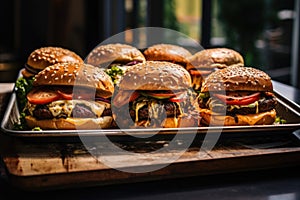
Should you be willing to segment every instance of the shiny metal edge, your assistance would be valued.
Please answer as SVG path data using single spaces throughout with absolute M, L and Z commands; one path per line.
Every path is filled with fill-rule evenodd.
M 274 132 L 289 131 L 293 131 L 300 128 L 300 106 L 294 102 L 286 98 L 276 91 L 274 91 L 279 103 L 283 106 L 290 112 L 299 117 L 299 121 L 295 123 L 264 125 L 242 126 L 225 126 L 203 127 L 170 128 L 155 128 L 133 129 L 113 129 L 91 130 L 54 130 L 32 131 L 22 131 L 9 129 L 8 126 L 9 120 L 12 120 L 12 110 L 17 108 L 16 101 L 16 96 L 15 92 L 13 92 L 10 99 L 1 124 L 1 131 L 11 136 L 18 137 L 33 138 L 56 137 L 67 137 L 90 136 L 123 136 L 127 133 L 134 135 L 146 135 L 155 133 L 159 132 L 159 134 L 177 134 L 179 130 L 181 134 L 182 133 L 187 134 L 191 133 L 204 134 L 208 132 L 211 134 L 215 132 L 220 133 L 220 129 L 224 133 L 236 133 L 253 132 L 253 134 L 257 132 Z M 17 116 L 13 116 L 16 118 Z

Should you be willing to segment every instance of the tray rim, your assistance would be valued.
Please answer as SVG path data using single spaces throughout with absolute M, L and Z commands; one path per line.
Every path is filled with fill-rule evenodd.
M 11 111 L 13 107 L 16 102 L 16 93 L 14 88 L 12 93 L 3 118 L 1 124 L 1 132 L 17 138 L 41 138 L 50 137 L 52 138 L 57 137 L 62 138 L 66 137 L 91 136 L 125 136 L 124 132 L 135 134 L 137 136 L 142 135 L 153 134 L 153 132 L 160 132 L 159 135 L 170 134 L 175 134 L 179 131 L 183 132 L 187 134 L 191 133 L 196 134 L 203 134 L 209 132 L 210 134 L 215 132 L 220 133 L 220 129 L 222 134 L 225 133 L 258 132 L 275 131 L 293 131 L 300 128 L 300 123 L 278 124 L 267 125 L 227 126 L 196 127 L 176 128 L 154 128 L 132 129 L 119 129 L 117 128 L 113 129 L 89 130 L 54 130 L 32 131 L 31 130 L 25 131 L 14 130 L 5 128 L 9 119 Z M 289 110 L 299 115 L 300 117 L 300 105 L 293 101 L 283 96 L 281 93 L 274 89 L 274 92 L 277 99 L 287 105 Z

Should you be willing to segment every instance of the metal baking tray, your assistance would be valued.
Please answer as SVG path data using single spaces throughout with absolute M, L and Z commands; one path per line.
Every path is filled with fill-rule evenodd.
M 251 134 L 262 133 L 281 133 L 287 131 L 293 131 L 300 128 L 300 106 L 294 102 L 286 98 L 276 91 L 274 92 L 278 101 L 278 104 L 276 110 L 279 116 L 286 120 L 285 124 L 260 125 L 244 126 L 226 126 L 202 127 L 172 128 L 146 129 L 112 129 L 90 130 L 54 130 L 32 131 L 25 131 L 13 130 L 13 124 L 19 120 L 19 114 L 15 92 L 12 93 L 1 125 L 2 132 L 14 137 L 33 138 L 42 138 L 57 137 L 61 138 L 66 137 L 91 136 L 128 136 L 128 132 L 132 136 L 136 136 L 147 137 L 147 135 L 173 135 L 178 133 L 182 134 L 203 134 L 207 133 L 214 134 L 212 133 L 232 134 L 247 133 Z

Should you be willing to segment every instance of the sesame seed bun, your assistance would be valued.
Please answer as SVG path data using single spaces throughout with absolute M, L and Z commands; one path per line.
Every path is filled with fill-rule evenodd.
M 220 113 L 214 113 L 212 109 L 213 108 L 212 104 L 208 104 L 208 102 L 214 102 L 208 100 L 202 104 L 204 108 L 200 111 L 201 119 L 201 123 L 207 125 L 233 126 L 250 125 L 265 125 L 274 123 L 276 116 L 276 112 L 275 108 L 277 101 L 274 95 L 272 95 L 273 89 L 271 78 L 264 72 L 258 69 L 251 67 L 230 66 L 226 68 L 218 70 L 210 74 L 205 80 L 201 89 L 201 93 L 210 92 L 212 100 L 214 98 L 221 103 L 225 103 L 226 114 Z M 218 97 L 222 91 L 225 93 L 221 95 L 227 95 L 225 102 Z M 257 94 L 259 95 L 251 100 L 250 94 Z M 235 97 L 239 98 L 240 101 L 236 101 Z M 249 100 L 248 102 L 240 103 L 245 100 Z M 254 106 L 252 111 L 250 105 Z M 265 95 L 267 91 L 269 95 Z
M 219 68 L 219 69 L 227 67 L 233 65 L 243 66 L 244 64 L 244 60 L 240 53 L 232 49 L 226 48 L 212 48 L 210 49 L 205 49 L 196 53 L 190 57 L 188 58 L 189 62 L 187 66 L 187 70 L 194 69 L 198 69 L 209 68 L 213 69 L 215 68 Z
M 42 47 L 33 51 L 29 56 L 25 65 L 25 69 L 21 71 L 24 77 L 31 77 L 38 73 L 38 72 L 51 65 L 58 63 L 70 62 L 73 63 L 83 63 L 83 61 L 81 57 L 74 52 L 70 50 L 64 48 L 58 47 L 54 47 L 51 46 L 47 47 Z
M 113 90 L 114 92 L 114 87 L 111 78 L 101 69 L 88 64 L 82 63 L 57 63 L 59 64 L 52 65 L 47 67 L 41 71 L 35 76 L 35 80 L 33 82 L 33 86 L 75 86 L 73 85 L 80 86 L 90 88 L 95 88 L 98 95 L 106 98 L 112 96 Z
M 143 53 L 145 55 L 146 59 L 146 60 L 155 61 L 167 61 L 180 64 L 185 66 L 188 61 L 187 58 L 193 55 L 186 49 L 180 46 L 171 44 L 156 44 L 147 48 Z
M 106 64 L 113 63 L 113 62 L 118 63 L 123 63 L 125 64 L 133 61 L 144 62 L 145 58 L 141 51 L 136 48 L 136 47 L 126 44 L 117 43 L 114 43 L 110 44 L 100 45 L 93 49 L 88 55 L 85 60 L 85 63 L 100 67 L 105 67 Z
M 176 90 L 185 89 L 191 87 L 191 77 L 187 70 L 186 70 L 181 66 L 177 64 L 172 63 L 165 61 L 147 61 L 144 63 L 142 63 L 129 67 L 127 71 L 124 75 L 119 84 L 119 88 L 123 90 Z
M 49 129 L 74 130 L 75 129 L 91 129 L 110 128 L 112 125 L 113 119 L 110 113 L 110 103 L 108 100 L 112 95 L 114 91 L 113 83 L 111 79 L 104 71 L 97 67 L 83 63 L 58 63 L 47 67 L 38 73 L 35 77 L 32 89 L 27 95 L 26 114 L 25 119 L 29 128 L 39 127 L 44 130 Z
M 137 64 L 130 67 L 127 70 L 120 81 L 112 97 L 112 106 L 116 112 L 113 113 L 113 118 L 121 128 L 153 128 L 162 127 L 166 128 L 191 127 L 197 127 L 199 123 L 199 115 L 198 110 L 199 106 L 196 99 L 196 95 L 191 91 L 191 79 L 190 75 L 186 69 L 180 65 L 165 61 L 146 61 L 145 63 Z M 175 95 L 168 96 L 173 93 Z
M 246 67 L 232 66 L 214 72 L 209 75 L 205 80 L 201 89 L 201 92 L 215 91 L 219 91 L 223 90 L 228 91 L 268 91 L 273 92 L 273 88 L 270 76 L 264 72 L 258 69 L 251 67 Z

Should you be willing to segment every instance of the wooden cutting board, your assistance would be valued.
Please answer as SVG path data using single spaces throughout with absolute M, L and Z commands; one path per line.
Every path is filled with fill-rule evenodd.
M 168 144 L 168 141 L 139 141 L 115 142 L 115 144 L 127 151 L 138 153 L 150 153 L 144 159 L 137 162 L 133 162 L 135 158 L 131 155 L 119 155 L 115 152 L 109 153 L 109 149 L 106 149 L 107 154 L 101 156 L 93 154 L 92 152 L 106 144 L 96 143 L 92 149 L 88 149 L 80 142 L 67 143 L 63 142 L 30 142 L 7 137 L 2 135 L 1 142 L 3 166 L 6 170 L 5 176 L 10 183 L 25 190 L 48 190 L 56 188 L 85 187 L 92 186 L 124 183 L 192 176 L 206 175 L 271 168 L 291 166 L 292 165 L 300 165 L 300 145 L 299 140 L 290 134 L 276 136 L 258 136 L 250 138 L 235 137 L 233 138 L 220 138 L 218 143 L 212 150 L 208 151 L 200 150 L 201 144 L 201 139 L 195 142 L 183 153 L 175 147 L 168 151 L 158 152 L 154 151 Z M 120 161 L 121 164 L 119 169 L 115 169 L 108 166 L 101 162 L 102 159 L 114 159 Z M 134 169 L 150 169 L 155 166 L 158 170 L 154 170 L 140 173 L 133 173 Z M 177 156 L 178 154 L 179 158 L 173 162 L 168 164 L 164 159 L 173 156 Z

